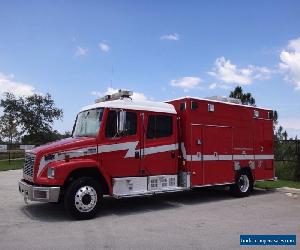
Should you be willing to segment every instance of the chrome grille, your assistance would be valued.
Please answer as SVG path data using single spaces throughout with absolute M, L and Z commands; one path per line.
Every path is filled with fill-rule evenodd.
M 25 179 L 28 178 L 26 179 L 32 180 L 33 178 L 34 167 L 35 159 L 35 155 L 33 154 L 28 154 L 28 152 L 25 156 L 25 159 L 23 171 L 23 175 Z

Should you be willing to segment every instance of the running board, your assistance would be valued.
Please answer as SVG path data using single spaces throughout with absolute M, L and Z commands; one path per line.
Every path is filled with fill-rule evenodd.
M 175 187 L 175 188 L 164 190 L 156 190 L 141 192 L 137 193 L 123 194 L 119 195 L 113 194 L 113 197 L 118 199 L 123 198 L 132 197 L 149 196 L 157 194 L 168 193 L 179 192 L 183 191 L 190 190 L 190 188 L 182 187 Z

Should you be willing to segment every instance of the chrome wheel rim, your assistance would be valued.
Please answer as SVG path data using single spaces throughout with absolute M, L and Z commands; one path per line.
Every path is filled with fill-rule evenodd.
M 76 192 L 75 197 L 75 206 L 78 211 L 83 212 L 88 212 L 92 211 L 95 207 L 97 203 L 97 193 L 93 187 L 89 186 L 83 186 Z
M 239 177 L 238 184 L 240 191 L 244 193 L 248 191 L 250 183 L 249 179 L 247 175 L 242 175 Z

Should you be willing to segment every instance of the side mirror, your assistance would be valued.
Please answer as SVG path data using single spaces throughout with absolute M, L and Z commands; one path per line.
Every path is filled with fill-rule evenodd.
M 119 112 L 118 123 L 118 134 L 124 133 L 126 129 L 126 111 L 122 110 Z

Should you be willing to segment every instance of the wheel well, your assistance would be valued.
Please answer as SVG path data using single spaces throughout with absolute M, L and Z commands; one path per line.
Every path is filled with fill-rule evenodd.
M 251 168 L 249 167 L 242 167 L 239 171 L 243 173 L 244 173 L 248 174 L 252 181 L 254 181 L 254 180 Z
M 105 179 L 97 167 L 83 167 L 85 168 L 80 168 L 76 169 L 70 173 L 68 177 L 64 183 L 64 189 L 75 179 L 82 177 L 89 177 L 93 178 L 98 181 L 101 185 L 103 193 L 103 194 L 107 194 L 109 193 L 109 189 L 107 183 Z

